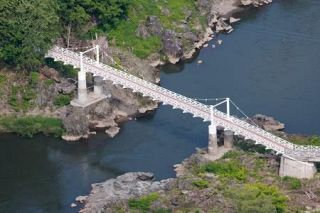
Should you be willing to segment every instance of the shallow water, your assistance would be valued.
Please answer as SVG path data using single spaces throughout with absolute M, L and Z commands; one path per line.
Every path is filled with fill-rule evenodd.
M 244 14 L 243 20 L 235 26 L 235 31 L 229 35 L 222 35 L 223 44 L 213 49 L 211 45 L 216 41 L 210 43 L 208 48 L 201 50 L 197 58 L 187 63 L 174 66 L 166 66 L 162 68 L 162 86 L 190 97 L 212 98 L 229 96 L 249 115 L 261 113 L 273 116 L 286 124 L 286 130 L 291 133 L 320 134 L 320 100 L 319 96 L 320 86 L 320 3 L 316 0 L 278 0 L 271 5 L 263 8 L 252 10 Z M 180 110 L 173 110 L 168 106 L 161 106 L 154 115 L 124 124 L 119 136 L 110 140 L 103 134 L 98 134 L 85 143 L 68 144 L 56 139 L 40 136 L 33 139 L 24 139 L 11 135 L 1 135 L 0 140 L 0 212 L 75 212 L 70 206 L 76 196 L 88 193 L 92 183 L 106 180 L 128 171 L 152 171 L 160 179 L 174 176 L 172 166 L 190 155 L 198 147 L 205 147 L 207 143 L 207 125 L 199 119 L 194 119 L 190 114 L 182 114 Z M 198 59 L 203 60 L 203 64 L 196 64 Z

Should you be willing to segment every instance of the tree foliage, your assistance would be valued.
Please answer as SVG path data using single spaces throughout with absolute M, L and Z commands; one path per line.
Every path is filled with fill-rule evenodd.
M 42 63 L 43 56 L 52 45 L 53 41 L 58 35 L 58 17 L 56 13 L 57 5 L 55 1 L 47 0 L 0 0 L 0 59 L 10 65 L 16 66 L 22 69 L 34 69 Z
M 127 8 L 129 1 L 127 0 L 68 0 L 70 1 L 62 0 L 57 0 L 59 7 L 59 15 L 64 26 L 69 26 L 75 28 L 75 30 L 79 30 L 87 24 L 91 22 L 99 27 L 103 31 L 107 30 L 115 26 L 116 23 L 121 19 L 125 17 Z

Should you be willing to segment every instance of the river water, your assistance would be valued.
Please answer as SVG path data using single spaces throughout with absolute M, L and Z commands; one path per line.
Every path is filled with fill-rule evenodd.
M 232 34 L 219 36 L 223 41 L 223 45 L 212 48 L 216 41 L 211 41 L 208 47 L 201 50 L 196 58 L 183 64 L 162 67 L 162 86 L 190 97 L 201 98 L 230 97 L 249 115 L 260 113 L 273 116 L 286 124 L 286 130 L 291 133 L 320 134 L 320 96 L 320 3 L 316 0 L 277 0 L 272 4 L 263 8 L 252 10 L 242 15 L 243 20 L 235 26 L 235 30 Z M 207 124 L 187 114 L 182 114 L 180 110 L 173 110 L 168 106 L 162 106 L 151 116 L 123 124 L 120 135 L 113 139 L 109 139 L 103 134 L 99 134 L 89 139 L 88 143 L 69 144 L 53 138 L 38 136 L 32 139 L 24 139 L 11 135 L 1 135 L 0 140 L 0 212 L 75 212 L 70 206 L 76 196 L 89 193 L 92 183 L 106 180 L 129 171 L 152 171 L 160 179 L 174 176 L 172 166 L 190 155 L 198 147 L 205 147 L 207 143 Z M 198 64 L 196 60 L 203 60 L 203 64 Z M 235 109 L 231 110 L 236 114 Z

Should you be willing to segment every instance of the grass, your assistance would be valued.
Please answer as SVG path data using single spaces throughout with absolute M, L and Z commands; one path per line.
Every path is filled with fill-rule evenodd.
M 232 161 L 224 162 L 220 162 L 216 161 L 214 162 L 210 162 L 201 166 L 200 168 L 200 172 L 205 172 L 214 173 L 224 178 L 233 179 L 241 181 L 245 181 L 247 179 L 248 173 L 247 169 L 239 164 L 240 163 L 234 160 L 230 160 Z
M 209 187 L 209 182 L 205 180 L 199 179 L 200 180 L 196 180 L 192 182 L 193 185 L 200 189 L 204 189 Z
M 42 133 L 46 135 L 53 135 L 57 137 L 61 136 L 63 134 L 64 130 L 62 126 L 62 121 L 58 119 L 38 116 L 33 116 L 17 117 L 10 116 L 6 117 L 1 117 L 0 120 L 0 125 L 5 131 L 10 132 L 16 133 L 19 135 L 27 137 L 32 137 L 37 134 Z
M 3 86 L 7 80 L 7 76 L 3 74 L 0 74 L 0 86 Z
M 146 58 L 152 53 L 158 52 L 161 48 L 161 39 L 157 36 L 152 36 L 146 39 L 143 39 L 136 36 L 136 31 L 140 23 L 146 20 L 149 15 L 157 16 L 160 20 L 161 24 L 166 28 L 176 30 L 174 31 L 179 32 L 182 30 L 179 27 L 180 21 L 186 19 L 186 11 L 191 11 L 192 13 L 187 24 L 192 29 L 196 22 L 200 23 L 205 24 L 202 17 L 198 15 L 199 13 L 196 9 L 195 0 L 181 0 L 177 1 L 171 0 L 152 0 L 148 1 L 144 0 L 133 0 L 130 4 L 128 11 L 128 18 L 119 22 L 116 28 L 107 33 L 109 37 L 116 45 L 129 50 L 133 52 L 137 56 L 141 58 Z M 168 15 L 163 14 L 162 9 L 167 9 L 170 11 Z
M 307 145 L 320 146 L 320 136 L 313 135 L 315 136 L 308 137 L 294 136 L 290 138 L 290 141 L 296 144 L 301 145 Z
M 129 207 L 132 209 L 138 210 L 142 212 L 148 212 L 150 210 L 151 204 L 155 201 L 159 199 L 159 194 L 157 193 L 151 193 L 151 194 L 144 196 L 138 199 L 130 199 L 128 202 Z
M 287 199 L 285 195 L 281 193 L 279 189 L 275 186 L 271 186 L 261 183 L 252 183 L 246 184 L 240 188 L 229 188 L 226 193 L 226 197 L 230 197 L 235 205 L 236 211 L 238 212 L 255 213 L 253 212 L 268 213 L 275 212 L 279 213 L 286 212 L 287 206 Z
M 20 85 L 12 86 L 11 88 L 11 92 L 8 99 L 8 102 L 15 111 L 21 111 L 26 112 L 29 108 L 33 106 L 33 101 L 36 97 L 36 93 L 32 85 L 30 84 L 26 84 L 28 85 Z

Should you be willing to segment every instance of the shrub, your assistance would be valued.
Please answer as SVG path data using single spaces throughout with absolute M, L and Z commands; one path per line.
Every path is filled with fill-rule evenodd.
M 71 100 L 70 96 L 62 94 L 59 94 L 59 95 L 55 97 L 54 104 L 55 106 L 60 107 L 64 106 L 69 105 Z
M 231 161 L 227 162 L 211 162 L 204 165 L 199 169 L 203 172 L 207 172 L 214 173 L 222 177 L 225 177 L 238 180 L 241 181 L 243 181 L 247 179 L 247 174 L 248 174 L 247 170 L 236 161 Z
M 201 179 L 197 180 L 196 180 L 192 182 L 193 185 L 200 189 L 203 189 L 208 188 L 209 184 L 209 182 L 205 180 Z
M 234 189 L 228 191 L 226 196 L 232 199 L 235 203 L 237 212 L 256 213 L 256 212 L 263 213 L 275 212 L 280 213 L 285 212 L 287 205 L 287 198 L 279 191 L 277 187 L 271 186 L 266 185 L 261 183 L 256 183 L 252 184 L 247 184 L 243 187 L 239 189 L 238 188 Z
M 37 85 L 39 80 L 39 76 L 40 76 L 38 72 L 31 72 L 30 75 L 29 80 L 29 84 L 34 87 L 35 86 Z
M 75 78 L 77 75 L 77 69 L 74 69 L 73 66 L 69 65 L 65 65 L 61 62 L 57 62 L 55 61 L 51 58 L 47 58 L 46 57 L 45 62 L 48 67 L 56 69 L 59 73 L 65 77 L 70 78 Z
M 140 210 L 143 212 L 146 212 L 150 210 L 150 208 L 151 204 L 159 198 L 159 194 L 157 193 L 151 193 L 151 194 L 144 196 L 138 199 L 130 199 L 128 202 L 130 208 Z
M 290 189 L 297 190 L 295 189 L 299 189 L 303 186 L 302 185 L 301 181 L 298 178 L 286 176 L 282 178 L 282 181 L 288 184 L 290 188 Z

